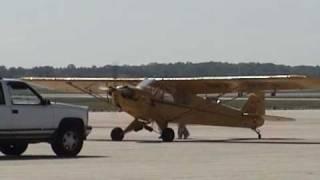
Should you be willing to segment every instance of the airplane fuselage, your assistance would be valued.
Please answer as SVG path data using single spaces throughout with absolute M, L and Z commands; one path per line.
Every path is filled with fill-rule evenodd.
M 151 122 L 155 121 L 159 126 L 162 129 L 166 127 L 168 123 L 179 123 L 199 125 L 222 126 L 235 127 L 239 127 L 255 129 L 263 125 L 264 121 L 262 117 L 258 115 L 245 114 L 240 110 L 214 102 L 202 98 L 194 95 L 187 95 L 188 102 L 184 103 L 179 103 L 172 99 L 158 98 L 154 96 L 150 93 L 136 88 L 128 87 L 124 87 L 128 89 L 119 89 L 117 92 L 113 93 L 113 97 L 114 103 L 120 107 L 124 111 L 136 118 Z

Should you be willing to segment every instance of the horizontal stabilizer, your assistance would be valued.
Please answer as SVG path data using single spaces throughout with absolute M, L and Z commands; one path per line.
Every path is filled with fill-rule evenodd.
M 269 121 L 278 121 L 283 122 L 290 121 L 294 121 L 297 119 L 285 117 L 276 116 L 266 115 L 265 115 L 263 116 L 264 120 Z

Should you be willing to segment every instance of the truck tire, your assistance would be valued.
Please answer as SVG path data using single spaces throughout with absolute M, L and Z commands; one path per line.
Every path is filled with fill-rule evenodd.
M 19 156 L 23 154 L 26 150 L 28 146 L 28 143 L 12 143 L 10 144 L 1 145 L 0 147 L 0 151 L 4 154 L 10 156 Z
M 81 150 L 83 145 L 84 137 L 83 132 L 82 134 L 78 127 L 63 127 L 58 131 L 56 136 L 51 144 L 52 149 L 58 157 L 74 157 L 78 155 L 78 154 Z

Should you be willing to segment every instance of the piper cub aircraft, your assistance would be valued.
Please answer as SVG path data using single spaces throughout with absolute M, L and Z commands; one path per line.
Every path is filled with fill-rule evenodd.
M 320 89 L 320 79 L 297 75 L 281 75 L 277 76 L 252 76 L 230 77 L 177 78 L 161 78 L 145 79 L 127 78 L 123 79 L 103 78 L 42 78 L 32 77 L 24 78 L 24 80 L 29 81 L 36 85 L 71 93 L 77 93 L 82 92 L 93 96 L 97 98 L 104 98 L 103 93 L 106 93 L 111 96 L 114 104 L 122 110 L 133 116 L 133 121 L 124 129 L 117 127 L 112 130 L 111 135 L 111 139 L 115 141 L 121 141 L 128 132 L 135 131 L 139 131 L 145 129 L 149 131 L 154 131 L 150 124 L 155 122 L 161 131 L 161 137 L 164 142 L 170 142 L 174 140 L 175 134 L 172 128 L 168 128 L 168 123 L 181 123 L 189 125 L 197 125 L 220 126 L 247 128 L 252 130 L 257 133 L 259 139 L 261 138 L 261 134 L 258 128 L 262 126 L 266 120 L 290 120 L 289 118 L 270 116 L 266 115 L 265 106 L 265 93 L 270 92 L 274 95 L 279 91 L 286 90 Z M 220 98 L 228 93 L 235 93 L 239 95 L 235 99 L 245 93 L 248 94 L 248 100 L 240 110 L 223 104 Z M 219 94 L 214 98 L 205 98 L 205 96 L 197 96 L 200 94 Z

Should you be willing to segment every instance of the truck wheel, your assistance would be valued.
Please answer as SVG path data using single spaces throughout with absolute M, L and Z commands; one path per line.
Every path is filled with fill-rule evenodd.
M 9 144 L 1 145 L 0 150 L 3 154 L 11 156 L 19 156 L 25 152 L 28 146 L 28 143 L 11 143 L 13 144 Z
M 165 128 L 162 132 L 161 137 L 164 143 L 165 142 L 172 142 L 174 140 L 175 136 L 175 134 L 172 128 Z
M 111 132 L 111 137 L 112 141 L 122 141 L 124 137 L 124 131 L 119 127 L 114 128 Z
M 77 128 L 73 127 L 68 127 L 70 128 L 63 128 L 60 130 L 59 130 L 57 135 L 53 142 L 52 141 L 51 146 L 56 155 L 60 157 L 75 157 L 81 150 L 83 145 L 83 141 L 84 141 L 83 135 Z

